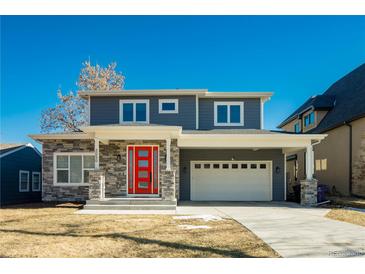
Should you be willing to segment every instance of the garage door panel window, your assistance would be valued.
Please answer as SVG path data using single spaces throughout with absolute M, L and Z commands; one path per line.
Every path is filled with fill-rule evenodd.
M 244 124 L 244 119 L 243 115 L 244 111 L 244 103 L 242 102 L 214 102 L 214 125 L 217 126 L 243 126 Z

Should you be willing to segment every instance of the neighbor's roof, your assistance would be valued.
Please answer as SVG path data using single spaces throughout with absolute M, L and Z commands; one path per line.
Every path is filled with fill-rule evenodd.
M 86 99 L 92 96 L 153 96 L 190 95 L 197 95 L 198 97 L 217 98 L 262 98 L 268 100 L 273 94 L 273 92 L 263 92 L 241 91 L 234 91 L 226 92 L 222 91 L 218 92 L 218 91 L 213 92 L 206 89 L 158 89 L 154 90 L 149 89 L 145 90 L 133 90 L 111 91 L 79 91 L 78 93 L 81 97 Z
M 24 148 L 29 147 L 33 149 L 37 154 L 41 156 L 41 154 L 32 144 L 28 143 L 29 144 L 26 143 L 22 144 L 0 144 L 0 158 L 4 157 L 10 154 L 20 150 Z
M 365 63 L 360 66 L 343 77 L 336 82 L 325 91 L 321 97 L 318 104 L 324 109 L 330 105 L 333 100 L 333 107 L 329 109 L 328 113 L 322 120 L 319 125 L 307 133 L 321 133 L 341 125 L 346 122 L 350 122 L 357 119 L 365 116 Z M 281 123 L 278 127 L 281 127 L 291 121 L 290 118 L 294 117 L 310 107 L 315 108 L 315 104 L 308 100 L 290 116 Z

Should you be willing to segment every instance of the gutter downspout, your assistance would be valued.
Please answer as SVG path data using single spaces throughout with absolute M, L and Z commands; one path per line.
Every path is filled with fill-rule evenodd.
M 348 122 L 344 122 L 345 125 L 349 127 L 349 195 L 352 196 L 353 196 L 352 189 L 352 125 L 349 123 Z

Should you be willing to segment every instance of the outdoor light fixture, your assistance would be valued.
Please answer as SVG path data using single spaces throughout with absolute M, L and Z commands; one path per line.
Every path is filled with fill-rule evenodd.
M 119 153 L 117 156 L 117 161 L 121 161 L 121 155 Z
M 280 172 L 280 167 L 277 166 L 275 170 L 278 175 Z

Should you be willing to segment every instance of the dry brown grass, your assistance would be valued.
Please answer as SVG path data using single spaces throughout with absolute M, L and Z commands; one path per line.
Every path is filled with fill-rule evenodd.
M 59 207 L 44 205 L 29 205 L 0 209 L 0 257 L 279 257 L 272 249 L 248 230 L 231 219 L 207 222 L 196 220 L 174 220 L 172 216 L 134 215 L 78 215 L 73 213 L 77 208 L 67 207 Z M 212 229 L 184 230 L 176 226 L 180 224 L 209 225 Z
M 328 218 L 340 221 L 342 221 L 346 222 L 363 226 L 365 226 L 365 213 L 352 210 L 351 210 L 336 208 L 337 209 L 333 209 L 325 216 Z

